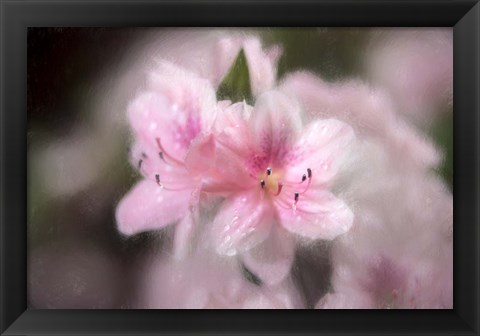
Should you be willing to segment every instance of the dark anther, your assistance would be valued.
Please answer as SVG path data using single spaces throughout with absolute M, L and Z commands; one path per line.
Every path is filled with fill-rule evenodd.
M 294 193 L 294 198 L 295 202 L 297 202 L 299 198 L 299 193 L 297 192 Z
M 272 171 L 272 169 L 271 168 L 267 168 L 266 171 L 267 175 L 271 175 Z
M 141 154 L 142 158 L 146 159 L 147 157 L 146 153 L 142 152 Z
M 307 177 L 304 173 L 302 177 L 302 182 L 306 180 L 307 178 Z
M 155 177 L 157 184 L 160 184 L 160 175 L 159 174 L 155 174 Z
M 311 178 L 312 176 L 312 171 L 309 167 L 307 170 L 308 178 Z
M 164 159 L 163 152 L 159 152 L 159 156 L 163 161 Z
M 143 159 L 140 159 L 138 163 L 138 169 L 142 169 L 141 168 L 143 162 Z
M 260 182 L 260 184 L 263 190 L 265 187 L 265 181 L 262 179 Z
M 262 285 L 262 280 L 255 274 L 251 271 L 242 263 L 241 265 L 242 269 L 243 276 L 249 281 L 255 285 L 260 286 Z

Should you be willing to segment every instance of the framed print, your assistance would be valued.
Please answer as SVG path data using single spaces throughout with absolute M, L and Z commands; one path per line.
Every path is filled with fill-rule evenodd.
M 7 335 L 30 334 L 286 334 L 478 334 L 478 180 L 479 4 L 474 1 L 219 2 L 214 1 L 1 2 L 1 150 L 1 333 Z

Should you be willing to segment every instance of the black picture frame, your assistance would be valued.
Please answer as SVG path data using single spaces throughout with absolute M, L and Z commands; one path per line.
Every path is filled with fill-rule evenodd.
M 4 335 L 158 334 L 269 334 L 436 334 L 477 335 L 479 331 L 479 213 L 478 209 L 479 181 L 479 116 L 480 4 L 476 1 L 303 1 L 220 1 L 208 0 L 186 1 L 45 1 L 2 0 L 0 9 L 1 37 L 1 106 L 0 125 L 1 129 L 0 212 L 1 219 L 0 332 Z M 454 27 L 454 222 L 454 310 L 431 310 L 271 311 L 82 310 L 27 310 L 26 238 L 27 188 L 26 125 L 27 27 L 62 27 L 182 26 L 383 26 L 443 26 Z

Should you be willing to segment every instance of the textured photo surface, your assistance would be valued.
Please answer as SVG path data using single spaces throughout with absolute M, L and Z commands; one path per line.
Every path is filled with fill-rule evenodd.
M 453 135 L 453 36 L 451 28 L 269 28 L 255 29 L 177 28 L 173 29 L 29 28 L 28 33 L 28 306 L 33 309 L 207 309 L 451 309 L 453 305 Z

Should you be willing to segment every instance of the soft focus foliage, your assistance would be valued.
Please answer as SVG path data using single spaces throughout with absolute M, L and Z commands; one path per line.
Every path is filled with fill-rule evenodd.
M 41 114 L 35 115 L 29 102 L 29 306 L 39 308 L 453 308 L 453 224 L 451 127 L 452 103 L 452 33 L 450 29 L 321 29 L 225 30 L 179 30 L 87 31 L 94 36 L 127 36 L 131 47 L 126 53 L 121 38 L 109 69 L 89 91 L 88 103 L 79 104 L 70 130 L 62 123 L 48 133 Z M 36 70 L 43 54 L 29 55 L 29 95 L 35 99 Z M 60 37 L 73 32 L 40 30 Z M 60 113 L 49 111 L 51 120 L 67 118 Z M 44 36 L 32 34 L 29 39 L 37 43 Z

